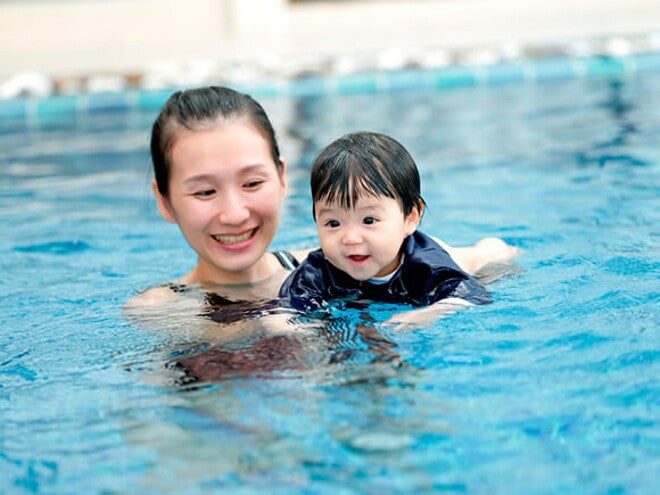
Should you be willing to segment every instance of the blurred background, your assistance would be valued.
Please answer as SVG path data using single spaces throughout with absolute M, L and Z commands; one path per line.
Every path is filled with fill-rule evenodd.
M 655 0 L 396 0 L 0 0 L 0 88 L 3 96 L 120 89 L 125 84 L 152 88 L 190 85 L 220 79 L 248 80 L 276 76 L 295 76 L 311 71 L 349 72 L 364 63 L 384 68 L 412 65 L 444 65 L 464 61 L 481 64 L 531 51 L 536 56 L 560 47 L 581 56 L 604 50 L 619 55 L 632 51 L 657 50 L 660 43 L 660 4 Z

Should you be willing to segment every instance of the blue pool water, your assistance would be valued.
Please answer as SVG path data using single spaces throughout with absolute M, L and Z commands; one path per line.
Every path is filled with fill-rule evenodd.
M 642 75 L 442 90 L 261 99 L 274 122 L 290 166 L 291 189 L 275 248 L 307 247 L 316 244 L 307 187 L 307 167 L 318 149 L 344 132 L 363 128 L 392 134 L 407 146 L 420 166 L 428 208 L 421 228 L 457 246 L 494 234 L 525 250 L 512 274 L 491 284 L 495 302 L 450 315 L 430 325 L 402 333 L 381 329 L 406 364 L 401 369 L 359 358 L 344 366 L 238 377 L 191 389 L 178 388 L 162 379 L 168 360 L 192 341 L 185 318 L 176 322 L 179 332 L 148 330 L 122 317 L 122 305 L 135 291 L 185 273 L 195 260 L 175 227 L 160 220 L 151 196 L 147 146 L 154 111 L 95 112 L 2 122 L 0 136 L 0 420 L 0 493 L 185 493 L 378 494 L 437 493 L 516 494 L 655 494 L 660 470 L 660 338 L 658 334 L 660 145 L 660 73 Z

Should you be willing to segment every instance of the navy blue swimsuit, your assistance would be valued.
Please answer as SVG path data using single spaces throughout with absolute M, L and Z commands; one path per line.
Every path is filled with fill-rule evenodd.
M 447 298 L 454 297 L 476 304 L 491 303 L 491 297 L 487 289 L 477 279 L 461 270 L 446 251 L 429 236 L 420 232 L 416 232 L 406 238 L 403 245 L 404 261 L 392 278 L 385 284 L 373 284 L 367 281 L 358 281 L 331 265 L 327 260 L 320 249 L 314 251 L 287 277 L 280 290 L 280 296 L 287 299 L 294 308 L 304 311 L 310 311 L 323 306 L 325 302 L 334 299 L 366 300 L 384 302 L 406 304 L 419 307 L 429 305 Z

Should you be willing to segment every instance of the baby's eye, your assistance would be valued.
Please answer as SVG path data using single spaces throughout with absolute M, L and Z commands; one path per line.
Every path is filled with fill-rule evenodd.
M 327 226 L 331 228 L 336 228 L 340 226 L 340 222 L 336 220 L 330 220 L 326 222 L 326 226 Z
M 366 225 L 372 225 L 376 223 L 376 218 L 372 217 L 366 217 L 363 219 L 363 223 Z

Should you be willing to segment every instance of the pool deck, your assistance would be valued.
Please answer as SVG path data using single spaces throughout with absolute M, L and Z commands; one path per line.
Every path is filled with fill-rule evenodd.
M 285 0 L 65 0 L 51 1 L 25 0 L 0 3 L 0 40 L 2 44 L 0 71 L 0 97 L 9 98 L 26 94 L 38 96 L 115 91 L 132 86 L 150 89 L 189 86 L 220 80 L 251 82 L 271 78 L 292 78 L 311 73 L 351 74 L 364 69 L 395 69 L 409 67 L 444 67 L 454 65 L 487 65 L 528 56 L 541 57 L 560 53 L 578 56 L 606 55 L 623 56 L 633 53 L 660 52 L 660 9 L 656 0 L 478 0 L 422 0 L 329 2 L 289 2 Z

